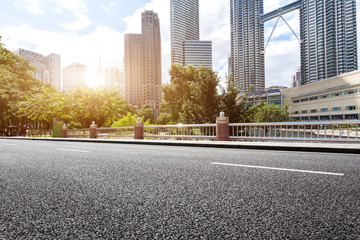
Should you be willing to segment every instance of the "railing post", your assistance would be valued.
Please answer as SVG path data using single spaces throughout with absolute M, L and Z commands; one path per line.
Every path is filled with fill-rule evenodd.
M 63 138 L 67 138 L 67 127 L 65 123 L 62 127 L 61 133 L 61 137 Z
M 144 130 L 143 123 L 138 116 L 136 123 L 135 121 L 134 132 L 134 139 L 144 139 Z
M 229 118 L 225 116 L 224 112 L 220 112 L 220 117 L 217 117 L 216 120 L 216 140 L 219 141 L 229 141 Z
M 90 138 L 96 138 L 98 137 L 97 130 L 97 126 L 94 121 L 93 121 L 91 125 L 90 126 Z

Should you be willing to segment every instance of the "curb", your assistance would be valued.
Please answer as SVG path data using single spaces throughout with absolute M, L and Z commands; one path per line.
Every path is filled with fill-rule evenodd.
M 329 144 L 317 146 L 312 143 L 312 146 L 305 146 L 309 144 L 304 144 L 299 146 L 299 142 L 297 145 L 285 145 L 278 142 L 254 142 L 250 143 L 244 142 L 228 142 L 206 141 L 165 141 L 143 140 L 125 140 L 97 139 L 87 139 L 65 138 L 35 138 L 9 137 L 0 137 L 0 139 L 6 139 L 38 141 L 49 141 L 72 142 L 85 142 L 100 143 L 123 144 L 151 145 L 164 146 L 202 147 L 217 148 L 241 149 L 260 150 L 289 151 L 306 152 L 318 152 L 333 153 L 356 154 L 360 154 L 360 144 Z

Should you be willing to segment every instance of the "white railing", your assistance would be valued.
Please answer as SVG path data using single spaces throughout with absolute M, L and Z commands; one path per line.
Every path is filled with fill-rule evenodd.
M 203 139 L 211 140 L 216 138 L 216 124 L 179 124 L 175 125 L 156 125 L 144 126 L 144 138 L 168 139 L 173 139 L 178 140 L 182 139 L 199 140 L 205 140 Z
M 360 121 L 356 120 L 357 121 L 333 121 L 311 122 L 294 122 L 272 123 L 233 123 L 229 124 L 230 138 L 232 140 L 282 140 L 286 141 L 293 140 L 331 141 L 337 141 L 335 140 L 344 141 L 348 140 L 350 141 L 359 140 L 360 134 Z
M 356 120 L 350 120 L 348 121 L 333 121 L 311 122 L 291 122 L 269 123 L 229 123 L 229 139 L 233 141 L 323 141 L 360 142 L 360 121 Z M 151 125 L 143 127 L 143 135 L 144 139 L 190 140 L 216 140 L 216 136 L 217 124 L 178 124 L 176 125 Z M 97 128 L 97 138 L 129 138 L 133 139 L 135 134 L 135 126 L 127 127 L 105 128 Z M 90 132 L 90 128 L 82 129 L 68 129 L 68 138 L 89 138 Z

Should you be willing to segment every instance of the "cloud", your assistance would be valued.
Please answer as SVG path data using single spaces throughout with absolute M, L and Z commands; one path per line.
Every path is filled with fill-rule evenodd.
M 18 8 L 19 7 L 23 8 L 34 14 L 45 14 L 44 10 L 41 7 L 41 2 L 38 0 L 26 0 L 22 3 L 14 2 L 14 6 Z
M 87 7 L 84 1 L 82 0 L 48 0 L 51 2 L 57 5 L 57 7 L 70 12 L 77 18 L 74 22 L 66 23 L 61 23 L 60 26 L 61 26 L 68 31 L 74 32 L 87 28 L 91 23 L 91 22 L 86 13 L 87 11 Z

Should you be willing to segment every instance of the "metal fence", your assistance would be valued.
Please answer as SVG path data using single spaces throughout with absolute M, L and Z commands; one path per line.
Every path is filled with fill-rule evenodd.
M 356 120 L 348 121 L 334 121 L 312 122 L 293 122 L 271 123 L 229 123 L 229 139 L 233 141 L 325 141 L 360 142 L 360 121 Z M 216 124 L 178 124 L 176 125 L 151 125 L 143 127 L 144 135 L 144 139 L 190 140 L 216 140 Z M 128 127 L 106 128 L 97 128 L 97 138 L 134 138 L 135 130 L 133 125 Z M 90 138 L 90 128 L 83 129 L 68 129 L 68 138 Z
M 240 124 L 236 123 L 229 124 L 230 138 L 232 140 L 280 140 L 285 141 L 294 140 L 327 141 L 344 141 L 348 140 L 350 141 L 359 140 L 360 132 L 360 121 L 324 121 L 322 122 L 296 122 L 274 123 L 246 123 Z

